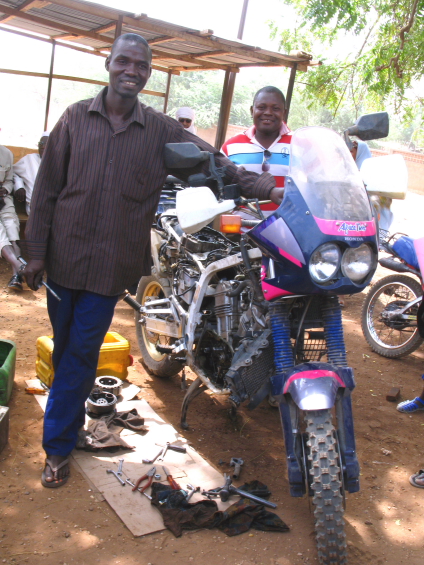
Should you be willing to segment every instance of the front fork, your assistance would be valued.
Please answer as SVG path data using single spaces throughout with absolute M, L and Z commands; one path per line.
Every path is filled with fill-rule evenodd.
M 326 376 L 325 381 L 328 385 L 331 406 L 335 406 L 336 411 L 341 462 L 346 490 L 351 493 L 359 491 L 359 463 L 356 456 L 356 450 L 351 399 L 351 392 L 355 386 L 352 368 L 347 367 L 341 312 L 337 297 L 327 297 L 322 308 L 322 315 L 327 348 L 328 363 L 304 364 L 303 367 L 313 367 Z M 300 410 L 298 405 L 302 399 L 296 397 L 297 405 L 287 389 L 287 383 L 296 378 L 300 367 L 294 367 L 294 363 L 290 337 L 290 325 L 288 307 L 285 301 L 271 304 L 270 315 L 274 344 L 276 373 L 272 379 L 272 394 L 280 400 L 279 407 L 285 443 L 291 496 L 303 496 L 306 492 L 306 481 L 309 477 L 303 454 L 304 450 L 302 434 L 299 429 Z M 324 406 L 309 407 L 309 409 L 320 409 Z M 337 382 L 332 378 L 327 375 L 336 375 Z

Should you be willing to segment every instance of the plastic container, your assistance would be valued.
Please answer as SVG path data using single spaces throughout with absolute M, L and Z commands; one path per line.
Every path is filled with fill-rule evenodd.
M 124 381 L 128 375 L 128 366 L 132 365 L 133 361 L 130 351 L 130 345 L 128 341 L 119 334 L 115 332 L 107 332 L 104 342 L 100 349 L 99 361 L 95 377 L 107 375 L 115 376 Z M 54 378 L 54 373 L 52 361 L 53 345 L 53 339 L 49 336 L 42 336 L 37 339 L 37 348 L 36 373 L 39 379 L 50 388 Z
M 13 341 L 5 340 L 0 340 L 0 406 L 6 406 L 11 395 L 14 380 L 16 359 L 16 345 Z

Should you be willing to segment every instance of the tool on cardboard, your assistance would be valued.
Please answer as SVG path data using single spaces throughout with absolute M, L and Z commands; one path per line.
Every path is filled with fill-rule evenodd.
M 153 464 L 158 458 L 162 453 L 163 452 L 163 448 L 161 448 L 161 449 L 154 458 L 150 460 L 148 459 L 142 459 L 142 462 L 145 464 Z
M 142 492 L 140 488 L 136 489 L 142 494 L 148 498 L 150 500 L 152 500 L 152 497 L 146 493 L 144 492 Z M 126 481 L 130 486 L 135 487 L 135 485 L 131 480 L 127 478 Z M 134 487 L 133 490 L 134 492 Z
M 124 459 L 119 459 L 118 461 L 119 463 L 117 473 L 120 476 L 122 476 L 122 471 L 123 467 Z
M 241 490 L 233 486 L 231 477 L 224 474 L 225 482 L 223 486 L 212 489 L 208 491 L 203 491 L 202 495 L 210 498 L 215 496 L 219 496 L 223 502 L 226 502 L 232 494 L 236 494 L 242 497 L 246 498 L 264 506 L 275 509 L 277 505 L 264 499 Z
M 171 474 L 169 473 L 168 469 L 164 466 L 162 466 L 163 470 L 170 485 L 173 490 L 181 490 L 181 488 L 178 484 L 173 478 Z
M 61 301 L 61 299 L 53 290 L 43 279 L 41 282 L 42 286 L 43 284 L 47 290 L 59 301 Z M 22 267 L 18 270 L 21 271 L 27 264 L 27 263 L 20 255 L 18 258 L 21 263 L 22 263 Z
M 163 461 L 165 456 L 168 449 L 181 453 L 186 453 L 186 449 L 185 447 L 172 444 L 168 441 L 164 447 L 163 452 L 159 459 L 157 460 L 162 461 Z
M 153 477 L 156 471 L 156 467 L 152 467 L 146 474 L 139 478 L 132 489 L 133 491 L 138 490 L 142 493 L 149 487 L 150 487 L 153 481 Z M 147 479 L 148 482 L 140 489 L 139 488 L 140 484 Z
M 233 472 L 233 479 L 238 479 L 241 471 L 241 467 L 244 463 L 244 460 L 240 458 L 231 458 L 230 462 L 230 466 L 234 466 L 235 468 Z
M 186 502 L 189 502 L 195 492 L 200 492 L 200 487 L 195 487 L 190 484 L 187 484 L 187 487 L 190 491 L 186 499 Z
M 118 474 L 116 471 L 112 470 L 108 470 L 106 471 L 108 474 L 112 474 L 118 479 L 122 486 L 125 486 L 125 482 L 122 479 Z

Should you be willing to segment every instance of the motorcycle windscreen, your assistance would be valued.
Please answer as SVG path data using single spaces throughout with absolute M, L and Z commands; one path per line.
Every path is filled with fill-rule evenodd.
M 372 220 L 372 212 L 364 185 L 356 165 L 343 139 L 334 131 L 321 127 L 306 127 L 298 130 L 292 135 L 291 149 L 290 176 L 301 193 L 311 213 L 316 219 L 365 222 Z

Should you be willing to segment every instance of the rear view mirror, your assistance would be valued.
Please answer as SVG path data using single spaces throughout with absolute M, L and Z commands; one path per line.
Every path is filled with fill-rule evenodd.
M 169 143 L 165 144 L 164 152 L 165 166 L 170 169 L 187 169 L 192 168 L 201 163 L 209 160 L 209 153 L 206 151 L 201 151 L 194 143 L 188 142 L 182 143 Z
M 379 112 L 362 116 L 358 119 L 355 125 L 346 130 L 347 135 L 351 136 L 353 135 L 357 136 L 360 140 L 364 141 L 383 138 L 388 136 L 389 130 L 389 117 L 387 112 Z

